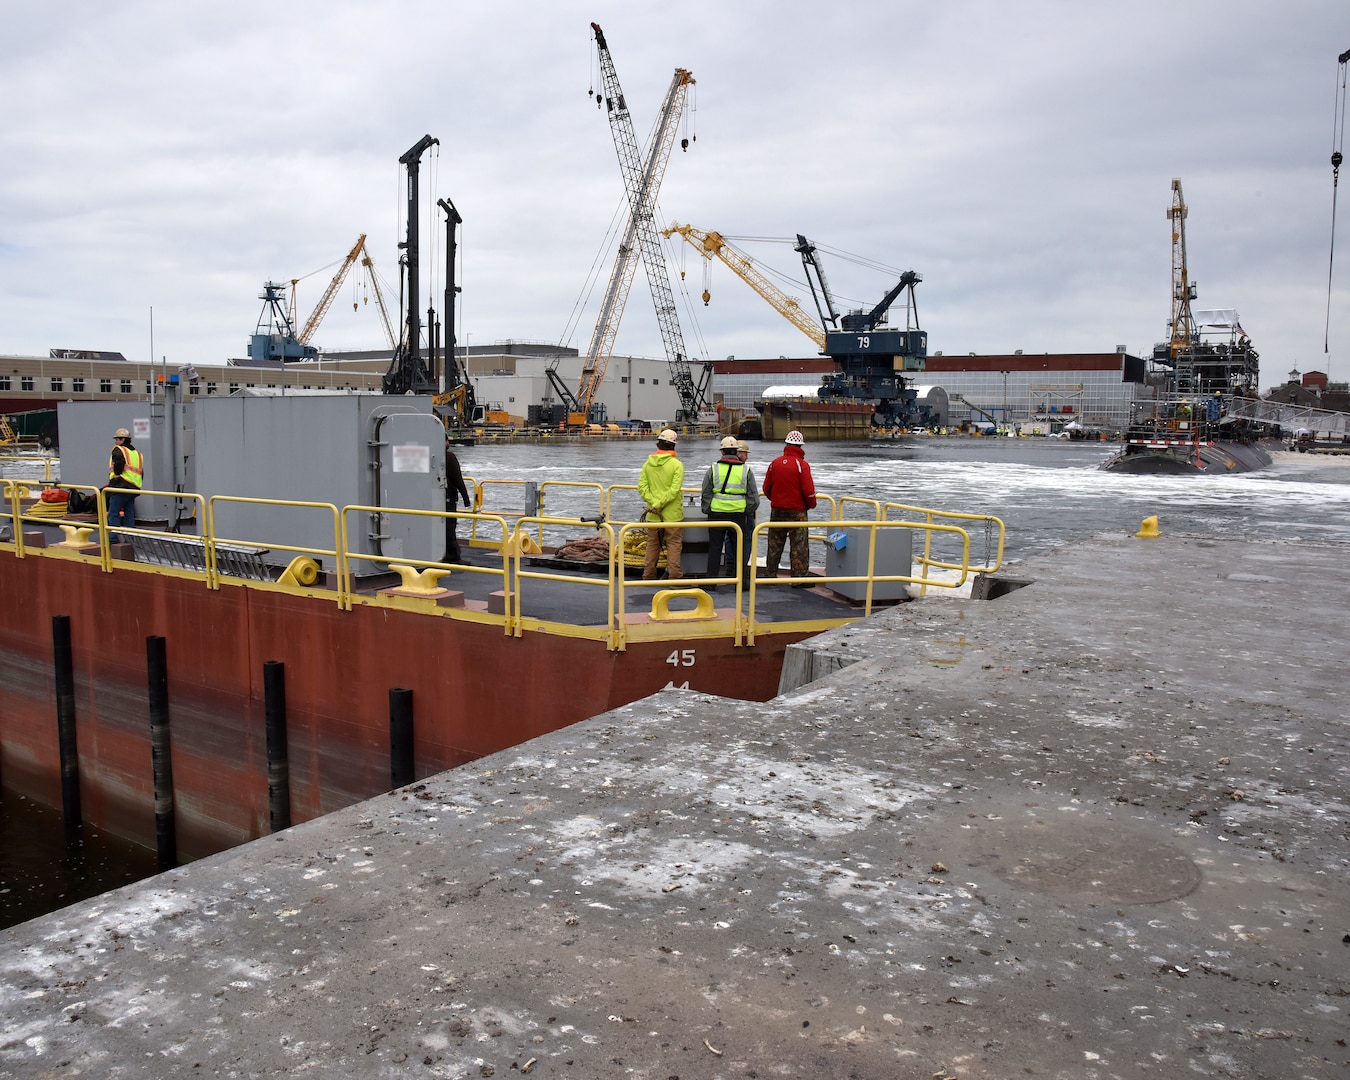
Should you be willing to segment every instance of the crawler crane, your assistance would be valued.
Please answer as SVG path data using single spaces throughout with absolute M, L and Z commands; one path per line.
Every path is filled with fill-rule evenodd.
M 685 68 L 675 71 L 645 156 L 640 153 L 631 117 L 603 31 L 593 22 L 603 84 L 598 104 L 606 110 L 629 202 L 629 216 L 584 365 L 580 390 L 575 399 L 583 421 L 588 418 L 610 357 L 639 255 L 645 267 L 672 378 L 680 401 L 680 421 L 695 422 L 708 418 L 707 388 L 712 369 L 705 364 L 701 380 L 696 383 L 688 360 L 654 218 L 657 197 L 693 77 Z

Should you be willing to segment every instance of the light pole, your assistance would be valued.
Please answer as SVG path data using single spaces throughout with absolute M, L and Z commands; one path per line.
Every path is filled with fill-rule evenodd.
M 1003 379 L 1003 407 L 1002 411 L 1003 415 L 1004 425 L 1008 427 L 1008 379 L 1009 371 L 1004 370 L 1001 372 Z

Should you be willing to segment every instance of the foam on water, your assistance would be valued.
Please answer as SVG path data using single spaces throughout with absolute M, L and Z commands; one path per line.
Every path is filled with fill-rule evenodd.
M 1205 477 L 1128 475 L 1104 472 L 1098 466 L 1114 450 L 1114 444 L 1040 439 L 920 439 L 896 442 L 813 444 L 806 447 L 819 491 L 844 496 L 998 516 L 1008 528 L 1006 553 L 1012 560 L 1101 533 L 1137 532 L 1143 517 L 1157 515 L 1164 534 L 1277 540 L 1350 541 L 1350 458 L 1276 452 L 1273 467 L 1254 473 Z M 582 481 L 601 485 L 634 484 L 652 443 L 631 441 L 523 443 L 486 441 L 456 449 L 466 475 L 478 480 Z M 547 514 L 589 516 L 595 512 L 595 493 L 556 486 L 545 489 Z M 686 438 L 679 444 L 688 487 L 698 488 L 705 468 L 718 456 L 716 440 Z M 0 459 L 0 476 L 41 480 L 41 462 Z M 780 451 L 777 444 L 752 443 L 750 463 L 759 480 L 769 460 Z M 617 515 L 637 515 L 637 494 L 620 492 Z

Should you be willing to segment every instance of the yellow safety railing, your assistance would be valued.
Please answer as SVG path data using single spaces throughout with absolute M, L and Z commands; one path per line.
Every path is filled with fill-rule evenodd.
M 387 603 L 417 610 L 434 610 L 440 579 L 449 574 L 485 574 L 501 583 L 502 614 L 483 612 L 481 602 L 466 609 L 446 608 L 443 614 L 501 625 L 505 635 L 518 637 L 532 629 L 604 641 L 611 650 L 624 650 L 631 641 L 669 639 L 675 626 L 680 637 L 731 637 L 735 644 L 754 644 L 757 637 L 846 624 L 859 616 L 854 610 L 835 618 L 819 613 L 760 621 L 760 590 L 766 587 L 864 582 L 862 615 L 876 609 L 874 586 L 897 582 L 928 588 L 958 589 L 974 574 L 994 573 L 1002 566 L 1005 526 L 997 517 L 931 509 L 862 498 L 818 496 L 829 517 L 811 522 L 759 522 L 748 532 L 738 522 L 698 518 L 659 523 L 484 510 L 484 500 L 524 481 L 472 481 L 474 508 L 463 512 L 278 500 L 142 490 L 143 495 L 179 500 L 192 506 L 192 521 L 201 525 L 201 536 L 144 527 L 114 530 L 132 535 L 201 542 L 207 588 L 220 589 L 223 578 L 219 546 L 260 546 L 333 563 L 333 582 L 314 587 L 325 594 L 335 589 L 338 606 L 349 611 L 355 603 Z M 364 537 L 355 543 L 355 515 L 389 515 L 469 522 L 479 545 L 502 552 L 499 568 L 372 553 Z M 762 551 L 771 531 L 806 527 L 811 544 L 821 541 L 820 529 L 863 529 L 869 549 L 857 575 L 764 578 L 741 573 L 745 555 Z M 735 531 L 737 567 L 729 576 L 695 576 L 688 567 L 705 555 L 692 553 L 679 580 L 640 581 L 634 540 L 653 528 L 683 531 L 711 529 Z M 283 508 L 299 515 L 323 514 L 331 525 L 332 547 L 313 547 L 277 540 L 277 535 L 236 539 L 220 534 L 228 507 L 249 505 Z M 97 510 L 93 521 L 79 522 L 24 510 L 23 504 L 36 495 L 36 482 L 0 480 L 0 525 L 8 521 L 13 549 L 22 558 L 24 522 L 69 526 L 98 534 L 98 558 L 107 573 L 126 566 L 110 557 L 106 493 L 90 486 Z M 546 527 L 552 531 L 573 529 L 606 537 L 608 558 L 594 573 L 529 562 Z M 604 610 L 582 622 L 525 614 L 535 583 L 549 581 L 604 591 Z M 891 574 L 877 574 L 877 541 L 883 531 L 902 528 L 924 532 L 912 563 Z M 550 481 L 559 491 L 580 492 L 607 513 L 636 486 Z M 369 586 L 358 583 L 361 566 L 399 574 L 405 585 L 386 597 L 363 597 Z M 979 527 L 984 531 L 984 558 L 972 564 L 972 537 Z M 309 586 L 316 579 L 311 565 L 308 580 L 262 581 L 263 587 Z M 650 594 L 650 609 L 643 613 L 633 599 L 636 589 Z M 729 585 L 729 596 L 720 609 L 710 594 Z M 70 548 L 50 554 L 70 556 Z M 174 572 L 197 572 L 168 566 Z
M 539 483 L 538 514 L 569 521 L 574 517 L 579 520 L 600 523 L 607 515 L 608 498 L 605 486 L 597 482 L 549 480 Z M 594 493 L 596 497 L 593 513 L 559 514 L 546 515 L 550 490 L 559 495 L 574 494 L 584 491 Z M 538 539 L 542 543 L 545 522 L 541 519 L 538 523 Z
M 606 489 L 605 512 L 608 520 L 624 523 L 641 523 L 643 517 L 631 518 L 616 518 L 613 511 L 614 505 L 614 493 L 619 492 L 631 492 L 633 496 L 633 503 L 638 510 L 639 516 L 646 510 L 641 499 L 637 494 L 638 489 L 636 484 L 613 484 Z M 683 487 L 681 492 L 685 505 L 695 506 L 701 494 L 701 488 Z
M 5 509 L 3 518 L 8 521 L 13 546 L 17 557 L 25 558 L 24 522 L 62 527 L 68 538 L 77 535 L 73 530 L 82 529 L 91 534 L 98 527 L 86 521 L 76 521 L 64 513 L 53 512 L 59 504 L 35 503 L 25 515 L 22 502 L 37 498 L 34 481 L 5 479 L 0 481 L 3 486 Z M 35 509 L 39 506 L 54 507 L 52 512 L 39 512 Z M 74 485 L 64 485 L 64 490 L 80 490 Z M 96 493 L 97 488 L 87 486 L 84 490 Z
M 616 590 L 622 579 L 620 552 L 616 545 L 615 531 L 611 524 L 583 519 L 538 515 L 520 519 L 505 547 L 504 569 L 509 566 L 508 581 L 514 585 L 507 592 L 511 617 L 510 633 L 519 638 L 527 628 L 546 628 L 572 636 L 605 640 L 611 649 L 621 648 L 616 635 L 615 605 Z M 607 537 L 609 551 L 604 578 L 557 570 L 526 569 L 525 558 L 541 552 L 525 542 L 529 537 L 531 526 L 538 526 L 541 533 L 544 526 L 587 528 Z M 526 617 L 524 613 L 525 591 L 524 583 L 531 580 L 567 582 L 606 590 L 606 602 L 602 624 L 591 626 Z
M 61 485 L 70 490 L 82 490 L 96 493 L 100 556 L 104 571 L 112 572 L 112 564 L 110 539 L 114 530 L 121 537 L 135 536 L 156 537 L 176 539 L 180 536 L 167 527 L 163 529 L 150 528 L 141 523 L 132 528 L 119 525 L 114 528 L 108 516 L 107 499 L 116 489 Z M 191 504 L 193 508 L 193 516 L 200 514 L 204 506 L 203 496 L 191 493 L 143 488 L 137 492 L 138 496 L 160 497 Z M 209 588 L 213 588 L 209 543 L 206 547 L 206 580 Z
M 19 483 L 40 483 L 46 486 L 51 486 L 56 480 L 53 470 L 53 465 L 59 461 L 59 457 L 53 457 L 51 451 L 45 449 L 37 451 L 24 449 L 17 446 L 5 452 L 4 459 L 5 463 L 21 463 L 27 465 L 41 464 L 43 468 L 43 476 L 41 480 L 20 480 Z M 0 438 L 1 445 L 4 439 Z
M 830 518 L 841 518 L 846 516 L 846 509 L 854 505 L 870 508 L 872 520 L 882 520 L 883 516 L 881 501 L 862 497 L 844 496 L 838 499 Z M 862 514 L 853 514 L 852 517 L 856 519 L 862 518 Z
M 341 546 L 338 508 L 331 503 L 215 495 L 206 500 L 203 538 L 206 544 L 208 576 L 211 589 L 218 589 L 220 585 L 216 546 L 224 544 L 259 547 L 287 551 L 300 555 L 331 558 L 339 569 L 338 580 L 338 602 L 340 607 L 349 607 L 345 581 L 341 573 Z M 331 517 L 334 541 L 333 548 L 316 548 L 279 542 L 273 537 L 238 539 L 232 539 L 220 536 L 217 531 L 216 518 L 219 508 L 232 505 L 257 505 L 326 511 Z
M 967 574 L 994 574 L 1002 567 L 1006 529 L 1003 521 L 998 517 L 932 509 L 891 502 L 882 505 L 884 520 L 893 520 L 892 511 L 915 516 L 924 524 L 931 525 L 937 521 L 972 522 L 979 524 L 984 540 L 983 562 L 973 567 L 968 564 L 968 547 L 960 564 L 933 556 L 932 543 L 935 530 L 927 531 L 922 555 L 917 560 L 926 572 L 930 569 L 962 572 L 962 582 Z M 934 586 L 943 586 L 941 582 L 931 581 Z
M 526 491 L 532 482 L 521 480 L 508 480 L 488 479 L 476 483 L 474 487 L 474 507 L 475 511 L 507 519 L 514 522 L 527 515 L 529 511 L 525 505 Z M 488 508 L 489 501 L 497 501 L 491 496 L 502 496 L 509 488 L 520 492 L 519 509 L 503 509 L 495 506 Z M 479 539 L 476 521 L 470 531 L 470 545 L 484 546 Z
M 23 557 L 23 542 L 21 516 L 21 500 L 30 497 L 30 492 L 26 481 L 3 478 L 0 482 L 0 498 L 3 498 L 3 505 L 0 509 L 0 522 L 6 522 L 10 537 L 8 541 L 0 540 L 0 546 L 6 547 L 13 546 L 18 557 Z
M 755 615 L 759 588 L 778 586 L 811 585 L 851 582 L 866 582 L 863 615 L 870 615 L 874 604 L 873 591 L 876 584 L 893 582 L 954 589 L 963 585 L 969 574 L 977 571 L 968 566 L 970 541 L 968 533 L 960 527 L 933 523 L 867 520 L 836 520 L 829 522 L 834 528 L 868 529 L 869 543 L 866 573 L 857 575 L 762 577 L 757 574 L 748 587 L 747 644 L 754 644 L 759 623 Z M 933 581 L 922 575 L 916 577 L 908 566 L 905 573 L 881 575 L 875 573 L 876 541 L 878 531 L 896 528 L 919 529 L 929 535 L 924 544 L 929 544 L 932 533 L 950 534 L 961 541 L 964 554 L 961 564 L 951 564 L 960 574 L 956 581 Z M 754 530 L 753 541 L 757 549 L 760 535 L 774 529 L 782 530 L 805 527 L 806 522 L 761 522 Z M 776 630 L 791 629 L 780 621 L 773 624 Z M 839 620 L 837 625 L 853 621 L 851 617 Z
M 682 564 L 682 576 L 677 579 L 656 579 L 628 582 L 623 574 L 616 571 L 618 583 L 618 601 L 614 617 L 616 633 L 612 647 L 622 652 L 629 640 L 652 636 L 628 620 L 628 593 L 637 588 L 659 588 L 664 595 L 658 594 L 651 611 L 654 626 L 680 619 L 685 636 L 722 636 L 725 632 L 722 619 L 717 617 L 705 587 L 726 584 L 735 585 L 735 614 L 731 616 L 734 644 L 741 645 L 744 639 L 744 621 L 740 613 L 743 583 L 739 577 L 702 577 L 686 573 Z M 611 543 L 611 566 L 616 567 L 627 551 L 628 536 L 654 529 L 683 531 L 709 528 L 704 518 L 656 523 L 624 523 L 619 530 L 617 548 Z M 694 600 L 696 617 L 708 620 L 699 626 L 687 621 L 691 617 L 686 613 L 670 609 L 670 600 L 685 597 Z M 743 538 L 740 527 L 734 522 L 720 522 L 714 527 L 735 529 L 738 539 L 737 550 L 738 560 L 743 558 Z
M 439 577 L 452 572 L 478 574 L 500 578 L 505 597 L 510 595 L 506 559 L 500 569 L 463 563 L 449 563 L 428 559 L 363 552 L 352 550 L 350 519 L 351 514 L 369 514 L 402 517 L 467 520 L 475 518 L 475 525 L 491 523 L 496 525 L 504 539 L 512 529 L 504 516 L 375 506 L 349 505 L 343 507 L 338 517 L 338 575 L 340 592 L 345 599 L 343 606 L 349 610 L 353 605 L 353 563 L 381 564 L 398 574 L 407 586 L 415 574 L 417 582 L 431 588 L 439 581 Z M 511 616 L 508 608 L 501 620 L 507 634 L 511 634 Z M 407 568 L 412 574 L 402 572 L 398 568 Z M 493 546 L 502 547 L 502 541 Z

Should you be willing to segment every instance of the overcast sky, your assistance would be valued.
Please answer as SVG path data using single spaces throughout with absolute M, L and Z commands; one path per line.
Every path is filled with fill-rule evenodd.
M 1350 5 L 1343 0 L 1100 0 L 1096 3 L 869 0 L 497 2 L 91 2 L 7 0 L 0 52 L 7 90 L 0 135 L 0 353 L 44 356 L 51 347 L 117 350 L 138 361 L 153 355 L 182 365 L 242 356 L 260 313 L 262 281 L 297 279 L 301 323 L 361 232 L 396 305 L 404 194 L 399 156 L 427 133 L 440 140 L 422 159 L 423 288 L 440 298 L 443 227 L 429 209 L 444 196 L 462 213 L 460 344 L 529 339 L 587 348 L 608 266 L 581 312 L 577 311 L 623 191 L 609 126 L 587 91 L 598 87 L 590 21 L 602 24 L 642 143 L 678 66 L 694 73 L 687 153 L 675 147 L 660 197 L 661 217 L 740 237 L 787 238 L 800 232 L 824 248 L 924 276 L 916 296 L 931 352 L 1150 351 L 1169 320 L 1171 178 L 1185 186 L 1189 267 L 1202 307 L 1235 307 L 1261 356 L 1263 388 L 1281 383 L 1292 366 L 1350 379 L 1350 195 L 1343 193 L 1328 356 L 1325 352 L 1337 55 L 1350 47 Z M 671 258 L 695 302 L 680 313 L 693 357 L 811 356 L 813 344 L 721 265 L 711 268 L 711 304 L 702 305 L 703 264 L 689 247 Z M 354 272 L 313 340 L 327 349 L 381 346 L 384 334 Z M 616 343 L 618 353 L 664 355 L 651 303 L 639 272 Z M 832 289 L 856 305 L 878 301 L 895 275 L 823 254 Z M 767 269 L 805 280 L 789 244 L 736 242 Z

